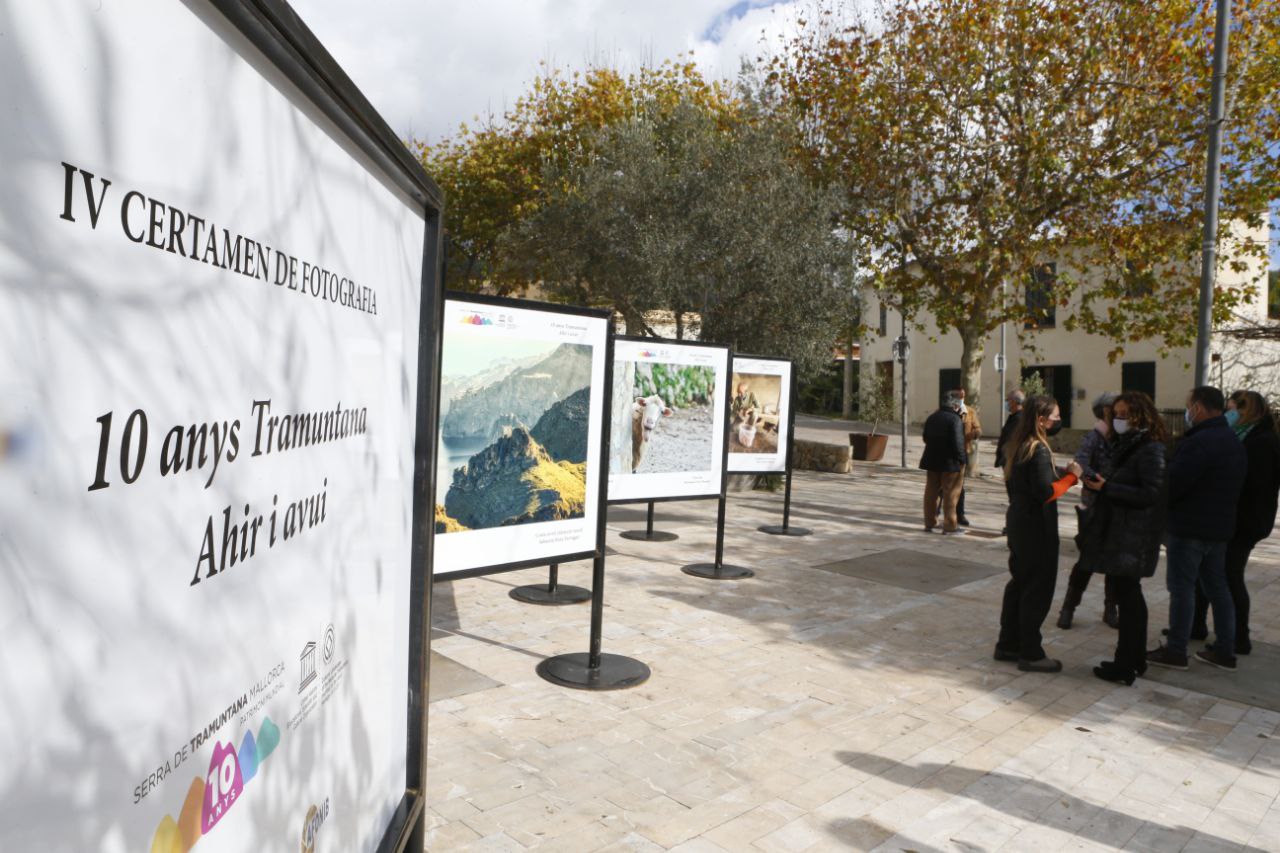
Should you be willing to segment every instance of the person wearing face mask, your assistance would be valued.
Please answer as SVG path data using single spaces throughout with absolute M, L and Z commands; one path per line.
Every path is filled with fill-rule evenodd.
M 1086 434 L 1074 458 L 1080 465 L 1083 471 L 1083 479 L 1087 480 L 1103 470 L 1114 438 L 1110 425 L 1113 404 L 1118 395 L 1105 391 L 1094 400 L 1092 410 L 1097 420 L 1093 429 Z M 1070 573 L 1067 589 L 1056 626 L 1065 630 L 1072 627 L 1074 610 L 1081 602 L 1093 573 L 1077 564 Z M 1119 625 L 1112 578 L 1108 574 L 1104 579 L 1104 603 L 1103 622 L 1114 629 Z M 1086 489 L 1081 492 L 1081 520 L 1089 510 L 1096 494 L 1093 490 Z
M 1224 565 L 1227 583 L 1235 613 L 1235 654 L 1249 655 L 1252 650 L 1249 628 L 1250 598 L 1243 578 L 1250 554 L 1256 544 L 1270 535 L 1275 524 L 1280 483 L 1280 441 L 1275 418 L 1262 395 L 1254 391 L 1237 391 L 1230 396 L 1224 416 L 1243 445 L 1247 460 L 1247 469 L 1238 504 L 1234 534 L 1227 544 Z M 1190 636 L 1194 639 L 1206 639 L 1209 600 L 1199 584 L 1196 591 L 1196 610 Z
M 942 511 L 944 536 L 965 533 L 958 526 L 957 502 L 963 483 L 964 471 L 967 458 L 964 440 L 963 423 L 960 413 L 963 402 L 953 394 L 948 394 L 941 408 L 927 418 L 923 426 L 924 450 L 919 467 L 927 472 L 924 500 L 924 532 L 934 532 L 940 507 Z
M 1010 501 L 1005 520 L 1008 533 L 1010 579 L 1004 591 L 999 633 L 993 657 L 1000 661 L 1016 661 L 1020 671 L 1061 672 L 1062 663 L 1047 656 L 1042 646 L 1041 627 L 1051 608 L 1058 569 L 1059 546 L 1057 499 L 1076 483 L 1083 469 L 1073 460 L 1064 474 L 1055 469 L 1048 438 L 1061 430 L 1059 404 L 1050 396 L 1035 396 L 1027 401 L 1006 451 L 1005 482 Z
M 1102 680 L 1130 684 L 1147 670 L 1146 649 L 1148 615 L 1140 581 L 1155 574 L 1165 523 L 1165 427 L 1151 399 L 1142 392 L 1126 392 L 1114 399 L 1110 419 L 1111 433 L 1110 450 L 1097 472 L 1084 478 L 1085 493 L 1091 495 L 1090 508 L 1082 517 L 1077 541 L 1082 555 L 1076 569 L 1104 574 L 1116 602 L 1118 637 L 1114 658 L 1094 668 L 1093 673 Z
M 1225 403 L 1221 390 L 1210 386 L 1199 386 L 1190 392 L 1184 416 L 1189 428 L 1177 446 L 1168 467 L 1167 584 L 1170 595 L 1167 643 L 1147 653 L 1147 663 L 1182 670 L 1188 669 L 1188 645 L 1194 614 L 1196 585 L 1199 580 L 1212 607 L 1216 642 L 1195 655 L 1198 660 L 1232 672 L 1236 669 L 1235 640 L 1235 614 L 1225 575 L 1226 548 L 1235 531 L 1237 504 L 1246 474 L 1246 451 L 1223 415 Z

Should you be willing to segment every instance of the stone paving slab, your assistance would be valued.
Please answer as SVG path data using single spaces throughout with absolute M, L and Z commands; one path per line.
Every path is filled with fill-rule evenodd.
M 919 530 L 920 472 L 868 464 L 851 476 L 802 473 L 795 477 L 795 524 L 814 528 L 809 538 L 770 537 L 754 529 L 781 517 L 780 494 L 744 493 L 731 495 L 725 559 L 757 569 L 752 580 L 716 583 L 683 575 L 678 566 L 712 558 L 715 502 L 664 505 L 676 543 L 645 543 L 617 537 L 635 521 L 610 521 L 603 650 L 636 657 L 653 667 L 651 681 L 633 690 L 600 694 L 555 688 L 533 673 L 543 656 L 587 649 L 589 608 L 524 606 L 506 596 L 510 587 L 543 579 L 544 569 L 440 584 L 433 599 L 434 650 L 500 685 L 431 703 L 429 715 L 428 824 L 431 850 L 917 850 L 1280 850 L 1280 711 L 1217 697 L 1180 672 L 1125 688 L 1096 680 L 1089 669 L 1114 651 L 1115 633 L 1101 623 L 1101 584 L 1092 584 L 1070 632 L 1045 625 L 1046 648 L 1066 665 L 1061 675 L 1028 674 L 990 660 L 1007 557 L 1003 540 L 929 535 Z M 920 591 L 831 574 L 813 566 L 896 550 L 922 553 L 920 568 L 940 556 L 985 565 L 992 574 L 942 591 Z M 1270 540 L 1256 548 L 1249 570 L 1257 643 L 1280 644 L 1280 546 Z M 968 486 L 969 515 L 980 529 L 999 531 L 1004 487 L 983 479 Z M 1167 608 L 1162 570 L 1146 587 L 1153 645 Z M 1060 599 L 1074 558 L 1072 496 L 1063 509 Z M 1258 657 L 1221 679 L 1274 684 L 1280 673 Z M 590 563 L 563 565 L 562 582 L 590 586 Z
M 441 701 L 500 686 L 499 682 L 432 650 L 430 657 L 430 670 L 431 674 L 429 696 L 429 702 Z M 446 632 L 440 632 L 440 636 L 447 636 Z
M 1193 660 L 1186 672 L 1150 667 L 1146 677 L 1153 681 L 1180 686 L 1190 690 L 1196 690 L 1218 698 L 1280 712 L 1280 678 L 1231 678 L 1235 673 L 1228 673 Z M 1269 643 L 1254 642 L 1250 656 L 1240 658 L 1242 671 L 1274 673 L 1280 675 L 1280 646 Z M 1193 640 L 1188 648 L 1193 655 L 1204 644 Z
M 817 565 L 813 568 L 846 576 L 925 593 L 941 592 L 1001 573 L 1001 568 L 987 563 L 963 560 L 907 549 L 891 549 L 858 557 Z

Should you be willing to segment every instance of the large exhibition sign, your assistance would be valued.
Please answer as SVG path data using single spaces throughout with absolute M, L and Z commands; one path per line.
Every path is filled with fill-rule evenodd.
M 509 300 L 458 296 L 445 301 L 441 366 L 441 412 L 436 477 L 434 576 L 440 578 L 594 556 L 600 508 L 608 333 L 608 313 Z
M 793 371 L 790 360 L 735 355 L 733 359 L 730 393 L 730 410 L 728 470 L 735 473 L 775 473 L 787 471 L 788 449 L 790 439 Z
M 616 338 L 614 346 L 613 399 L 610 433 L 611 447 L 609 481 L 609 501 L 719 496 L 723 477 L 726 414 L 725 407 L 730 354 L 728 347 L 663 340 Z
M 408 189 L 385 131 L 381 148 L 343 128 L 358 92 L 319 97 L 347 79 L 288 14 L 275 24 L 248 0 L 106 3 L 49 0 L 4 6 L 0 90 L 0 433 L 0 780 L 0 850 L 58 851 L 371 850 L 382 847 L 404 806 L 411 751 L 412 594 L 426 557 L 415 547 L 414 500 L 426 501 L 427 476 L 415 476 L 415 430 L 428 409 L 420 357 L 424 293 L 434 293 L 434 212 Z

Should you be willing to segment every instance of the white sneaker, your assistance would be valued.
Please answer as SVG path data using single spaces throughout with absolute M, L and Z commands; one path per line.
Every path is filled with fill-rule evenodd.
M 965 535 L 969 532 L 963 528 L 959 528 L 949 531 L 943 531 L 943 535 L 950 536 L 956 536 Z

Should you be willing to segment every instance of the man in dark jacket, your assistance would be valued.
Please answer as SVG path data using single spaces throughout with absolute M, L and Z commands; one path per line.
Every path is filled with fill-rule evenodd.
M 1196 653 L 1197 659 L 1228 670 L 1235 670 L 1235 614 L 1225 575 L 1226 545 L 1235 531 L 1237 504 L 1246 473 L 1246 453 L 1222 414 L 1226 403 L 1221 390 L 1205 385 L 1194 389 L 1189 396 L 1185 415 L 1189 428 L 1179 443 L 1168 467 L 1167 588 L 1170 592 L 1168 643 L 1148 653 L 1147 663 L 1184 670 L 1188 665 L 1187 647 L 1194 613 L 1196 584 L 1198 579 L 1212 607 L 1216 638 L 1213 646 Z
M 1013 389 L 1008 394 L 1006 398 L 1009 414 L 1001 430 L 997 443 L 995 455 L 995 466 L 1003 470 L 1006 460 L 1004 453 L 1004 447 L 1012 436 L 1017 423 L 1018 417 L 1025 399 L 1025 393 L 1019 389 Z
M 962 400 L 950 393 L 941 408 L 926 419 L 923 429 L 925 448 L 919 467 L 927 472 L 924 500 L 924 524 L 926 532 L 932 532 L 937 525 L 938 505 L 941 498 L 943 514 L 943 534 L 952 535 L 965 532 L 958 527 L 957 502 L 963 485 L 964 469 L 967 462 L 963 424 L 960 412 Z

